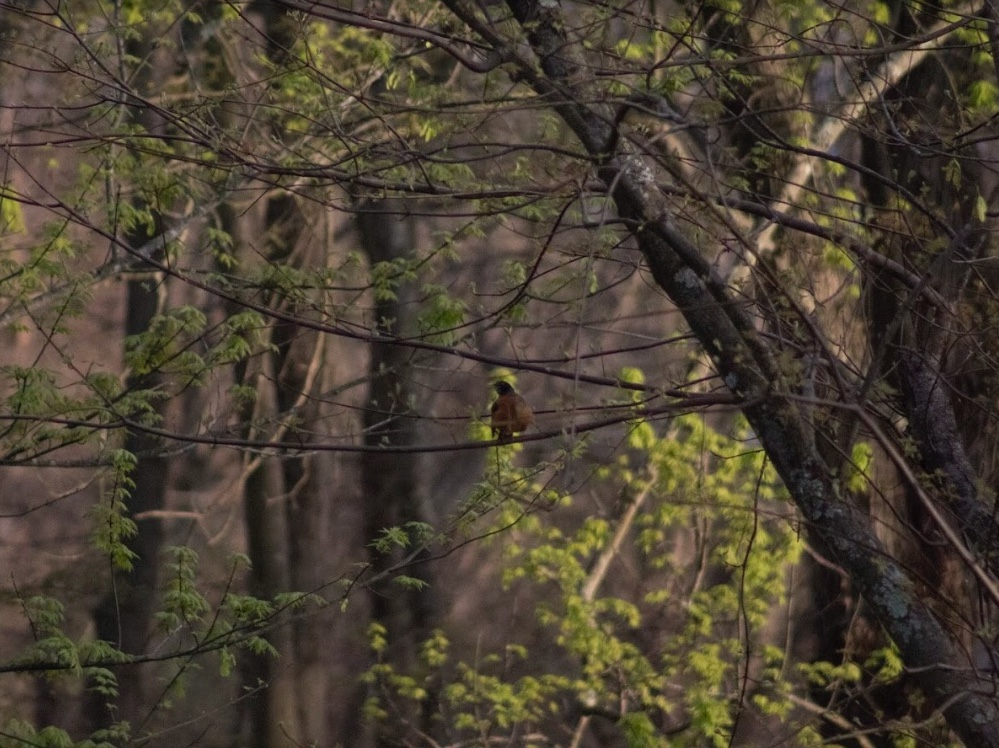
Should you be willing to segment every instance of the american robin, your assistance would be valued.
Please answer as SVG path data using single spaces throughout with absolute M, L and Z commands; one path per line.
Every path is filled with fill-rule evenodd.
M 518 394 L 507 381 L 499 381 L 494 384 L 498 396 L 491 409 L 491 425 L 494 438 L 498 438 L 500 443 L 508 443 L 512 438 L 513 434 L 525 431 L 534 421 L 534 414 L 522 396 Z

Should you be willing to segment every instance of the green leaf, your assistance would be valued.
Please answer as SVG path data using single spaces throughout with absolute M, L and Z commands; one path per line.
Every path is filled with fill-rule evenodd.
M 988 206 L 987 202 L 983 196 L 980 194 L 976 197 L 975 206 L 975 216 L 980 223 L 985 223 L 987 218 Z

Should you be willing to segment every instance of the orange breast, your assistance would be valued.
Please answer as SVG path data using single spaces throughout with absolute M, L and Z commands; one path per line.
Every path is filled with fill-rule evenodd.
M 499 397 L 492 406 L 491 413 L 491 424 L 494 434 L 502 438 L 509 438 L 512 434 L 524 431 L 533 423 L 534 417 L 530 408 L 521 396 L 516 394 L 507 394 Z

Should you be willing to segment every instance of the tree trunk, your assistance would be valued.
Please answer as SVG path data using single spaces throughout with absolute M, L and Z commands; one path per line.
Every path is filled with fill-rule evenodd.
M 246 477 L 243 496 L 248 552 L 251 564 L 249 593 L 266 601 L 290 589 L 290 533 L 287 514 L 283 506 L 286 501 L 285 473 L 280 460 L 269 456 L 246 455 L 246 461 L 252 464 Z M 232 735 L 237 744 L 268 748 L 288 743 L 289 737 L 297 734 L 297 717 L 293 639 L 290 627 L 278 625 L 266 633 L 265 638 L 281 654 L 279 658 L 248 653 L 241 660 L 243 686 L 249 696 L 241 701 L 238 726 Z M 254 388 L 256 394 L 254 402 L 246 407 L 239 420 L 245 424 L 259 423 L 274 424 L 280 412 L 279 398 L 274 384 L 281 365 L 280 354 L 268 353 L 236 366 L 238 384 Z M 223 229 L 233 237 L 235 247 L 244 244 L 240 237 L 261 235 L 260 229 L 253 229 L 254 216 L 250 213 L 237 222 L 234 209 L 225 205 L 221 211 Z M 242 434 L 247 438 L 268 438 L 268 432 L 259 433 L 249 424 Z
M 365 444 L 402 446 L 417 444 L 416 420 L 410 415 L 415 395 L 410 383 L 412 351 L 390 343 L 376 343 L 371 346 L 369 369 L 370 392 L 364 418 Z M 427 522 L 419 478 L 419 459 L 418 454 L 365 452 L 361 464 L 366 535 L 370 544 L 390 528 L 405 528 L 408 522 Z M 373 620 L 383 625 L 388 633 L 389 659 L 400 672 L 409 672 L 416 661 L 419 645 L 429 634 L 436 611 L 429 566 L 417 564 L 402 570 L 402 574 L 420 579 L 427 587 L 415 589 L 394 585 L 390 578 L 373 587 L 370 599 Z M 415 234 L 412 218 L 393 212 L 402 209 L 401 203 L 386 201 L 366 201 L 359 207 L 358 222 L 362 245 L 372 265 L 409 258 L 414 254 Z M 397 287 L 394 297 L 378 299 L 375 306 L 376 324 L 379 330 L 390 335 L 404 335 L 413 329 L 416 307 L 410 285 L 404 282 Z M 413 549 L 413 545 L 387 553 L 371 550 L 372 573 L 377 574 L 398 563 Z M 395 745 L 392 740 L 383 736 L 380 745 Z M 424 730 L 432 730 L 431 724 L 423 724 Z
M 126 654 L 144 654 L 150 633 L 157 599 L 158 571 L 164 535 L 161 519 L 147 516 L 136 520 L 137 535 L 126 543 L 135 554 L 131 572 L 112 571 L 114 578 L 111 588 L 92 611 L 97 638 L 118 645 Z M 160 445 L 157 439 L 141 433 L 128 432 L 123 448 L 138 456 L 132 478 L 135 482 L 128 504 L 129 512 L 133 517 L 164 508 L 168 479 L 168 459 L 150 454 Z M 119 695 L 111 712 L 96 693 L 89 698 L 88 710 L 93 726 L 103 726 L 124 719 L 137 733 L 157 707 L 146 700 L 145 667 L 128 667 L 117 669 Z M 149 278 L 127 282 L 125 333 L 130 336 L 147 331 L 153 317 L 160 312 L 160 299 L 165 289 Z M 134 40 L 126 46 L 129 56 L 147 61 L 135 78 L 135 89 L 141 93 L 157 89 L 172 71 L 172 61 L 168 55 L 154 49 L 150 39 Z M 164 122 L 154 113 L 142 108 L 135 113 L 134 120 L 152 134 L 163 134 Z M 154 388 L 162 378 L 153 375 L 146 377 L 131 377 L 126 384 L 131 388 Z M 137 247 L 149 241 L 150 235 L 138 228 L 124 238 L 130 246 Z M 155 220 L 154 236 L 164 231 L 158 212 L 154 211 Z M 137 202 L 137 210 L 152 210 L 150 206 Z

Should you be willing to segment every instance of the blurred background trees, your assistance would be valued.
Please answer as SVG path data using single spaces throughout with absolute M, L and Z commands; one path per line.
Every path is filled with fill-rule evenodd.
M 2 569 L 0 741 L 3 745 L 408 746 L 997 745 L 996 364 L 996 9 L 993 3 L 477 3 L 140 0 L 10 0 L 0 3 L 0 525 Z M 535 409 L 537 427 L 502 447 L 489 438 L 491 382 L 512 381 Z

